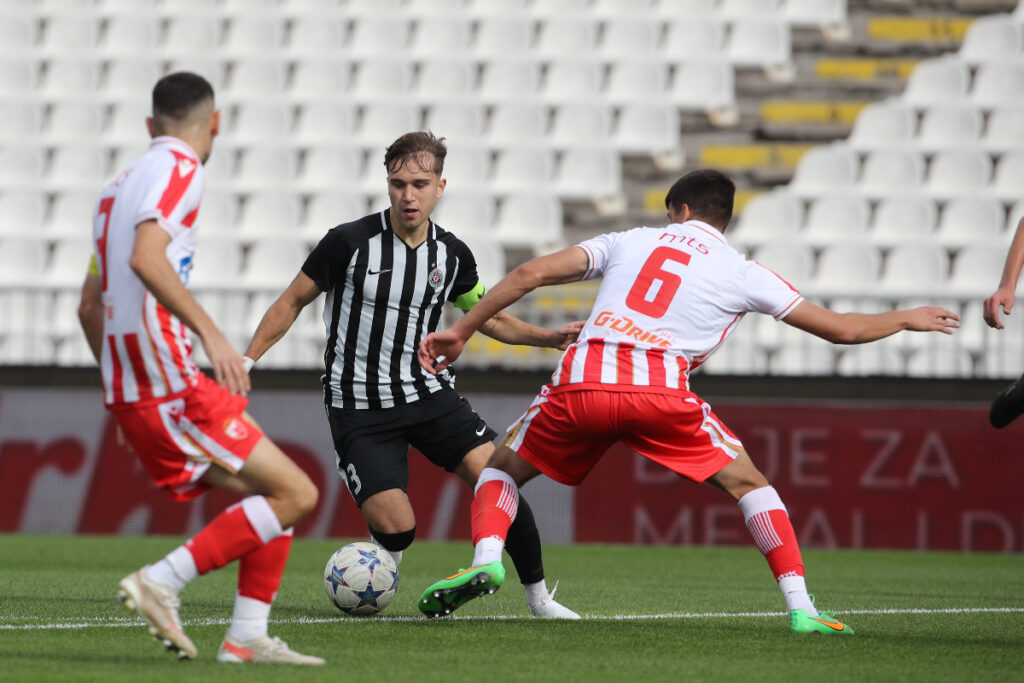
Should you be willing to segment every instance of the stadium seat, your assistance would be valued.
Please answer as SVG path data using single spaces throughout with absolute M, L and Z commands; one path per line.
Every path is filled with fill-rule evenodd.
M 834 144 L 813 148 L 801 157 L 789 186 L 790 191 L 801 196 L 812 196 L 852 189 L 857 179 L 859 160 L 855 151 L 846 145 Z
M 824 248 L 819 258 L 817 273 L 814 278 L 808 285 L 807 290 L 816 294 L 851 296 L 866 292 L 873 292 L 877 290 L 881 266 L 881 258 L 878 250 L 874 245 L 862 243 L 829 245 Z
M 874 243 L 884 246 L 925 241 L 930 240 L 934 235 L 937 222 L 938 210 L 935 202 L 929 198 L 912 195 L 899 195 L 891 197 L 887 197 L 881 200 L 875 210 L 869 231 L 870 237 Z
M 473 50 L 476 57 L 485 59 L 496 58 L 506 58 L 516 56 L 524 57 L 528 55 L 533 41 L 533 26 L 530 20 L 513 15 L 496 17 L 492 16 L 482 17 L 478 24 Z
M 563 213 L 561 203 L 556 195 L 539 192 L 511 194 L 501 200 L 495 227 L 494 237 L 504 246 L 531 248 L 538 252 L 544 251 L 563 246 L 564 238 Z
M 556 175 L 555 190 L 561 196 L 571 199 L 599 199 L 620 194 L 622 189 L 622 175 L 621 160 L 617 152 L 597 149 L 572 149 L 565 152 L 561 157 Z
M 726 22 L 716 15 L 694 16 L 687 12 L 681 12 L 669 20 L 661 53 L 664 58 L 673 61 L 700 60 L 722 55 L 725 48 L 726 38 Z
M 305 154 L 301 172 L 297 180 L 297 185 L 304 189 L 325 190 L 330 187 L 339 190 L 357 186 L 361 181 L 365 173 L 362 149 L 356 147 L 342 144 L 336 145 L 328 145 L 322 144 L 310 147 Z
M 92 189 L 98 193 L 110 179 L 109 174 L 109 154 L 105 147 L 83 146 L 58 146 L 54 151 L 46 178 L 48 188 L 77 188 Z
M 1024 185 L 1024 152 L 1017 150 L 1012 150 L 1001 155 L 996 165 L 994 176 L 990 189 L 995 196 L 1006 201 L 1013 201 L 1019 198 L 1021 194 L 1021 189 Z
M 596 104 L 564 104 L 554 108 L 553 121 L 551 131 L 547 138 L 547 143 L 556 148 L 577 147 L 599 147 L 605 145 L 612 135 L 612 113 L 606 105 Z
M 181 56 L 172 59 L 168 72 L 183 71 L 189 71 L 204 77 L 214 88 L 215 94 L 225 90 L 227 81 L 227 63 L 210 52 L 198 52 L 196 53 L 185 53 Z
M 506 102 L 515 102 L 532 98 L 540 92 L 540 66 L 538 62 L 518 60 L 495 60 L 487 62 L 483 66 L 478 96 L 483 102 L 499 104 Z
M 496 148 L 524 145 L 544 144 L 548 128 L 548 109 L 542 105 L 506 103 L 495 107 L 492 112 L 489 130 L 486 139 L 488 144 Z
M 754 17 L 769 18 L 778 14 L 781 10 L 782 0 L 720 0 L 718 11 L 723 18 L 729 21 L 735 21 Z
M 189 287 L 194 291 L 222 288 L 230 289 L 238 286 L 242 263 L 242 246 L 233 239 L 216 239 L 206 236 L 198 241 L 192 268 L 189 274 Z
M 198 13 L 180 14 L 168 17 L 163 44 L 163 52 L 170 56 L 186 57 L 204 53 L 212 53 L 220 46 L 222 35 L 222 21 L 219 15 L 208 13 Z
M 654 8 L 658 0 L 594 0 L 589 10 L 597 16 L 612 19 L 618 19 L 639 13 L 649 14 Z
M 836 349 L 830 343 L 789 326 L 784 323 L 778 323 L 766 316 L 759 316 L 759 319 L 765 318 L 784 328 L 784 346 L 769 357 L 770 374 L 793 375 L 833 375 L 836 367 Z
M 419 18 L 415 21 L 410 50 L 411 55 L 417 59 L 443 58 L 448 59 L 462 55 L 468 51 L 472 32 L 469 18 L 464 15 L 454 14 L 440 14 L 435 12 Z
M 804 220 L 804 206 L 802 198 L 781 189 L 756 195 L 744 206 L 737 225 L 729 230 L 727 236 L 730 242 L 736 241 L 745 246 L 778 243 L 784 245 L 799 243 L 798 234 L 802 229 Z
M 228 20 L 221 50 L 229 56 L 266 56 L 280 50 L 284 42 L 284 20 L 278 16 L 246 13 L 236 13 Z
M 470 234 L 464 238 L 459 236 L 470 248 L 476 261 L 479 278 L 487 287 L 492 286 L 504 278 L 507 273 L 503 248 L 493 238 L 493 234 Z
M 849 144 L 859 150 L 882 149 L 909 145 L 913 139 L 917 128 L 917 115 L 913 109 L 897 102 L 888 101 L 869 104 L 862 109 L 856 119 L 849 137 Z
M 106 55 L 124 56 L 130 61 L 147 54 L 154 54 L 157 50 L 160 33 L 160 22 L 155 16 L 144 14 L 116 14 L 108 18 L 103 36 L 102 52 Z
M 992 176 L 992 163 L 988 154 L 981 150 L 945 150 L 936 154 L 931 161 L 925 191 L 933 197 L 948 198 L 974 194 L 984 190 L 990 183 Z
M 48 251 L 46 241 L 33 237 L 26 237 L 22 236 L 12 237 L 6 236 L 0 239 L 0 253 L 4 253 L 4 267 L 0 269 L 0 284 L 23 286 L 27 282 L 37 281 L 42 273 L 46 270 Z
M 356 106 L 349 103 L 327 102 L 313 102 L 304 104 L 299 111 L 295 130 L 294 141 L 306 144 L 341 143 L 351 143 L 354 139 L 357 117 Z
M 238 104 L 230 126 L 224 133 L 225 138 L 235 144 L 270 143 L 286 139 L 291 132 L 293 120 L 293 106 L 286 101 L 282 103 L 270 102 Z
M 45 232 L 47 237 L 61 239 L 74 236 L 91 235 L 94 213 L 97 209 L 99 191 L 92 189 L 69 189 L 60 192 L 56 195 L 53 201 L 47 228 Z
M 492 236 L 496 209 L 495 200 L 491 195 L 472 190 L 453 189 L 446 192 L 438 202 L 433 217 L 437 224 L 461 237 L 478 234 Z
M 204 165 L 206 187 L 220 189 L 233 186 L 239 166 L 239 152 L 237 148 L 222 143 L 216 146 L 214 152 Z
M 897 376 L 904 375 L 906 371 L 906 361 L 905 354 L 897 348 L 891 340 L 885 339 L 871 344 L 854 345 L 844 349 L 836 364 L 839 374 L 846 376 Z
M 163 67 L 159 59 L 140 56 L 113 60 L 108 64 L 103 90 L 104 97 L 123 100 L 138 99 L 141 93 L 149 92 L 158 79 L 163 75 Z
M 547 68 L 542 91 L 545 101 L 553 103 L 578 104 L 599 104 L 602 99 L 603 81 L 603 66 L 598 62 L 587 60 L 559 59 Z
M 669 91 L 669 76 L 668 67 L 663 61 L 632 60 L 613 64 L 610 68 L 605 99 L 614 104 L 650 104 L 663 106 Z
M 990 112 L 981 145 L 987 150 L 1000 153 L 1021 148 L 1024 144 L 1024 106 L 1008 106 L 1006 107 L 996 107 Z
M 552 60 L 553 65 L 564 59 L 578 59 L 594 54 L 597 45 L 598 23 L 594 19 L 583 15 L 556 15 L 546 19 L 540 24 L 535 53 L 539 58 Z
M 352 192 L 342 188 L 315 194 L 310 199 L 303 224 L 299 234 L 319 240 L 329 230 L 338 225 L 359 219 L 368 213 L 365 197 L 361 192 Z
M 0 58 L 0 89 L 11 96 L 19 96 L 29 94 L 38 86 L 40 72 L 39 63 L 34 59 L 28 58 L 22 55 L 12 55 Z
M 224 99 L 231 100 L 245 99 L 264 100 L 279 100 L 284 91 L 287 77 L 285 64 L 279 60 L 254 57 L 237 60 L 232 68 L 229 82 L 223 93 Z
M 970 92 L 970 101 L 980 106 L 987 107 L 1024 105 L 1024 63 L 1017 61 L 1006 61 L 1004 62 L 989 62 L 979 65 L 975 73 Z
M 42 234 L 47 208 L 47 198 L 41 191 L 27 191 L 5 192 L 0 195 L 0 215 L 3 219 L 0 223 L 0 237 L 30 234 Z
M 491 156 L 488 149 L 472 145 L 457 145 L 449 149 L 443 171 L 443 176 L 447 181 L 447 189 L 462 191 L 472 189 L 489 191 L 489 182 L 491 175 Z
M 967 350 L 947 345 L 934 344 L 932 348 L 919 349 L 910 354 L 906 366 L 906 374 L 911 377 L 954 378 L 971 378 L 973 374 L 973 359 Z
M 688 61 L 677 64 L 674 69 L 670 95 L 671 101 L 682 110 L 700 111 L 712 114 L 716 112 L 728 112 L 736 109 L 735 73 L 732 65 L 722 60 L 710 59 L 705 61 Z M 712 116 L 713 124 L 716 119 Z M 738 111 L 736 117 L 738 121 Z
M 925 176 L 925 160 L 921 153 L 912 149 L 878 149 L 869 153 L 864 162 L 861 178 L 857 186 L 859 192 L 870 198 L 882 198 L 920 190 Z
M 1022 198 L 1013 203 L 1006 215 L 1006 223 L 1005 230 L 1010 236 L 1015 231 L 1019 223 L 1024 217 L 1024 198 Z
M 491 186 L 494 192 L 500 194 L 512 192 L 547 191 L 554 178 L 555 170 L 555 151 L 548 148 L 511 148 L 501 150 L 496 156 Z
M 90 258 L 95 249 L 92 239 L 85 230 L 80 230 L 77 236 L 63 238 L 55 243 L 52 257 L 43 278 L 46 283 L 54 286 L 70 288 L 81 287 Z
M 40 104 L 29 102 L 19 102 L 7 101 L 0 103 L 0 121 L 4 122 L 0 129 L 0 141 L 7 142 L 26 142 L 31 141 L 42 133 L 43 110 Z
M 251 147 L 243 150 L 234 180 L 238 187 L 249 189 L 279 189 L 291 182 L 297 176 L 297 163 L 296 154 L 291 148 L 271 147 Z
M 96 50 L 99 44 L 100 24 L 97 16 L 89 12 L 70 11 L 50 14 L 45 21 L 45 29 L 43 34 L 42 49 L 47 55 L 78 55 L 89 54 Z
M 352 64 L 342 60 L 329 60 L 310 58 L 296 61 L 293 72 L 289 93 L 293 99 L 309 100 L 311 104 L 326 104 L 325 100 L 329 100 L 343 96 L 350 87 L 352 79 Z
M 104 141 L 119 145 L 130 145 L 140 150 L 140 154 L 147 148 L 151 140 L 147 126 L 146 121 L 151 109 L 147 101 L 124 101 L 116 104 L 112 107 L 103 137 Z
M 372 103 L 364 106 L 357 131 L 359 144 L 375 152 L 383 149 L 401 135 L 414 130 L 418 130 L 420 126 L 421 113 L 418 107 L 410 104 L 400 103 Z
M 656 10 L 662 15 L 669 18 L 690 16 L 703 18 L 702 14 L 716 17 L 720 17 L 718 3 L 719 0 L 659 0 Z
M 952 104 L 950 105 L 934 105 L 924 110 L 917 142 L 918 146 L 926 152 L 953 149 L 976 149 L 979 145 L 983 124 L 983 116 L 979 108 L 968 105 Z
M 333 16 L 321 11 L 292 17 L 287 47 L 288 54 L 302 57 L 302 60 L 296 62 L 296 67 L 300 67 L 307 58 L 316 59 L 323 59 L 326 55 L 341 56 L 348 44 L 348 27 L 345 19 L 340 16 Z
M 80 99 L 94 96 L 99 89 L 100 83 L 100 64 L 90 59 L 63 57 L 63 58 L 50 60 L 46 69 L 46 75 L 40 93 L 51 99 L 73 98 Z
M 477 144 L 484 136 L 486 113 L 484 106 L 471 101 L 467 102 L 439 102 L 426 108 L 423 128 L 432 132 L 439 136 L 445 137 L 450 147 L 465 144 Z
M 602 59 L 613 62 L 620 60 L 651 59 L 657 55 L 661 47 L 661 23 L 654 18 L 639 13 L 604 22 L 602 39 L 597 48 Z
M 589 9 L 592 0 L 547 0 L 540 3 L 534 2 L 530 8 L 533 13 L 546 18 L 552 16 L 556 16 L 568 14 L 578 14 Z
M 250 194 L 244 202 L 236 234 L 242 240 L 257 240 L 267 237 L 282 239 L 295 238 L 299 233 L 301 210 L 300 198 L 291 192 L 268 191 Z
M 36 47 L 40 32 L 39 28 L 40 24 L 36 17 L 28 13 L 23 14 L 11 13 L 0 15 L 0 52 L 15 56 L 24 56 Z
M 614 146 L 623 154 L 644 155 L 652 155 L 656 157 L 656 162 L 666 168 L 682 168 L 684 160 L 680 136 L 681 124 L 678 110 L 655 103 L 643 103 L 623 107 L 620 111 L 613 141 Z
M 848 0 L 783 0 L 782 5 L 783 15 L 790 26 L 801 27 L 814 26 L 826 29 L 841 26 L 848 23 L 849 17 Z
M 233 192 L 221 190 L 208 190 L 204 193 L 199 217 L 200 245 L 206 235 L 215 236 L 234 235 L 239 213 L 239 196 Z
M 863 240 L 867 232 L 870 214 L 870 207 L 866 198 L 853 194 L 846 194 L 818 196 L 811 201 L 802 235 L 811 245 L 822 245 Z
M 879 284 L 879 291 L 897 297 L 920 296 L 929 296 L 942 291 L 948 278 L 949 260 L 944 249 L 936 244 L 905 244 L 894 247 L 886 258 L 885 269 Z
M 907 104 L 918 107 L 923 107 L 961 101 L 967 95 L 971 81 L 970 69 L 966 62 L 957 58 L 946 57 L 922 60 L 912 71 L 901 99 Z
M 979 16 L 969 25 L 957 55 L 968 63 L 976 64 L 1003 59 L 1013 59 L 1019 57 L 1024 50 L 1024 32 L 1020 23 L 1008 14 L 995 14 L 986 16 Z
M 361 102 L 369 102 L 389 98 L 399 98 L 406 99 L 408 94 L 412 91 L 413 79 L 412 63 L 406 61 L 391 59 L 387 60 L 363 60 L 357 64 L 354 79 L 349 92 L 350 97 Z
M 949 295 L 959 297 L 985 297 L 992 293 L 998 283 L 998 276 L 1002 271 L 1005 259 L 1006 249 L 1004 245 L 982 245 L 970 244 L 959 250 L 953 262 L 949 286 Z
M 777 73 L 780 80 L 791 78 L 792 60 L 791 36 L 789 28 L 783 21 L 769 18 L 749 19 L 738 19 L 732 23 L 726 46 L 726 56 L 734 66 L 742 68 L 760 67 L 771 73 Z
M 813 252 L 809 245 L 794 241 L 781 242 L 764 244 L 754 251 L 752 259 L 771 270 L 798 289 L 810 283 L 812 275 L 814 262 Z M 767 316 L 763 316 L 768 320 L 775 321 Z
M 455 99 L 471 97 L 475 89 L 475 70 L 469 60 L 448 59 L 441 61 L 433 61 L 425 62 L 420 66 L 414 89 L 415 97 L 422 102 L 430 102 L 440 104 L 448 103 Z
M 407 19 L 389 17 L 382 13 L 375 13 L 356 17 L 352 27 L 348 45 L 345 50 L 347 55 L 360 58 L 373 57 L 393 58 L 396 53 L 400 54 L 405 50 L 409 40 L 411 25 Z
M 103 128 L 104 120 L 104 111 L 101 105 L 82 102 L 63 102 L 52 105 L 46 133 L 46 140 L 52 143 L 73 143 L 92 140 L 98 137 Z
M 1006 219 L 1002 203 L 995 199 L 978 196 L 967 196 L 956 198 L 946 202 L 941 215 L 937 235 L 939 243 L 945 247 L 955 249 L 973 244 L 998 241 L 1003 230 Z

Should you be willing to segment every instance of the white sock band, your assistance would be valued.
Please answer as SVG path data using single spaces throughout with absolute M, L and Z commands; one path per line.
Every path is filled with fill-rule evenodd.
M 474 494 L 475 496 L 481 486 L 489 481 L 496 480 L 504 482 L 514 488 L 518 488 L 511 476 L 502 470 L 495 468 L 485 467 L 482 471 L 474 488 Z
M 267 543 L 281 534 L 283 530 L 275 513 L 264 496 L 258 495 L 246 498 L 240 503 L 247 519 L 263 543 Z
M 777 492 L 772 486 L 768 485 L 751 491 L 746 494 L 739 499 L 738 504 L 744 516 L 745 522 L 749 520 L 754 515 L 772 510 L 781 510 L 788 513 L 785 506 L 782 501 Z

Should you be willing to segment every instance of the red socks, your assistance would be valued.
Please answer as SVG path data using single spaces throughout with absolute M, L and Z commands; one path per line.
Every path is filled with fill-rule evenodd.
M 485 468 L 481 474 L 476 487 L 476 493 L 471 506 L 473 541 L 474 545 L 484 538 L 491 537 L 498 537 L 504 542 L 507 537 L 508 531 L 517 513 L 519 496 L 517 486 L 508 474 L 493 468 Z
M 804 568 L 798 542 L 784 505 L 773 487 L 767 486 L 749 492 L 739 500 L 739 506 L 743 512 L 746 524 L 758 548 L 766 558 L 776 580 L 789 576 L 804 576 Z

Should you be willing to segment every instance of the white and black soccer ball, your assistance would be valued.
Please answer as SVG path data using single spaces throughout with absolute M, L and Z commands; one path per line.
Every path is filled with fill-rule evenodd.
M 324 587 L 329 598 L 338 609 L 349 615 L 364 616 L 375 614 L 387 607 L 395 597 L 399 586 L 399 575 L 393 558 L 386 550 L 375 544 L 367 542 L 355 542 L 342 547 L 331 556 L 324 570 Z

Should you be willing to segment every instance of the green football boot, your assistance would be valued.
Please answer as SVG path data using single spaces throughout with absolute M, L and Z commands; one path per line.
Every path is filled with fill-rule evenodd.
M 828 611 L 821 611 L 818 616 L 812 616 L 804 609 L 794 609 L 789 612 L 792 632 L 806 634 L 853 634 L 854 630 L 836 619 L 834 612 Z
M 423 592 L 418 603 L 419 610 L 429 618 L 448 615 L 472 599 L 485 595 L 492 594 L 500 588 L 505 578 L 505 570 L 500 560 L 463 570 L 431 585 Z

